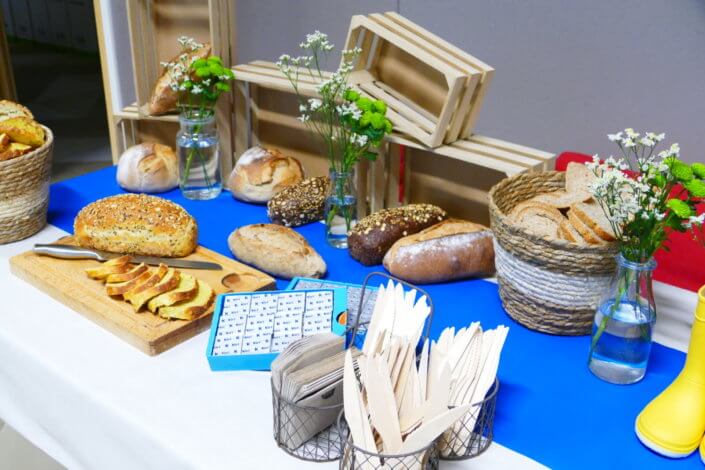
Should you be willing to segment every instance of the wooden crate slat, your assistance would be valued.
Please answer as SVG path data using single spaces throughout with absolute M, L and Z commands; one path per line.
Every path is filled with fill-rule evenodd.
M 495 147 L 487 146 L 468 140 L 461 140 L 449 145 L 452 147 L 480 154 L 491 156 L 505 161 L 517 163 L 528 170 L 531 169 L 539 168 L 543 165 L 543 160 L 534 158 L 518 153 Z

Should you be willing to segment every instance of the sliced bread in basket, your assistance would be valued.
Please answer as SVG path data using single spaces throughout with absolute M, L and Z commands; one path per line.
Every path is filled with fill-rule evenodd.
M 612 227 L 601 206 L 595 202 L 589 203 L 578 203 L 571 206 L 571 210 L 580 220 L 597 234 L 602 240 L 609 241 L 615 241 L 615 236 Z

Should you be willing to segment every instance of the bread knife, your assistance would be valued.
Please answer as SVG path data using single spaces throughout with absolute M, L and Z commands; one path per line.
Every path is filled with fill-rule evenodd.
M 99 261 L 105 261 L 122 256 L 122 254 L 107 252 L 88 248 L 57 244 L 35 244 L 33 252 L 40 255 L 44 255 L 64 259 L 93 259 Z M 189 269 L 221 270 L 222 266 L 216 263 L 203 261 L 135 255 L 130 255 L 134 263 L 143 263 L 156 266 L 160 264 L 164 264 L 171 267 Z

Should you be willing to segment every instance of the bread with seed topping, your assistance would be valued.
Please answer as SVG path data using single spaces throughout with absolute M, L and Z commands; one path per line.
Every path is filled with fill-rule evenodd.
M 314 177 L 303 180 L 299 183 L 286 187 L 272 197 L 268 203 L 268 216 L 273 223 L 289 227 L 302 225 L 320 220 L 324 217 L 325 202 L 329 187 L 330 181 L 328 177 Z
M 411 204 L 406 206 L 380 210 L 360 220 L 351 230 L 348 237 L 348 244 L 350 256 L 368 266 L 382 263 L 384 256 L 394 243 L 401 238 L 418 232 L 446 219 L 448 215 L 442 208 L 429 204 Z
M 165 257 L 183 257 L 193 252 L 197 245 L 198 231 L 196 222 L 192 216 L 180 206 L 163 198 L 141 194 L 122 194 L 98 200 L 84 207 L 74 219 L 74 236 L 80 246 L 117 253 L 134 254 Z

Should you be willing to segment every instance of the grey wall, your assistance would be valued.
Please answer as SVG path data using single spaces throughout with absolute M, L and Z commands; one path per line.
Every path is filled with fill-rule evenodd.
M 342 47 L 351 14 L 395 10 L 495 67 L 497 71 L 476 128 L 479 133 L 556 152 L 567 150 L 606 154 L 615 151 L 605 134 L 626 127 L 667 132 L 668 141 L 679 141 L 684 159 L 705 161 L 705 0 L 379 0 L 375 1 L 323 0 L 237 0 L 238 60 L 275 59 L 283 52 L 292 53 L 306 33 L 318 29 L 329 34 L 337 46 Z

